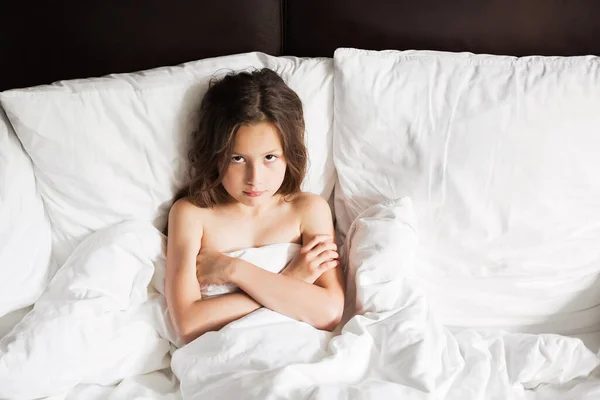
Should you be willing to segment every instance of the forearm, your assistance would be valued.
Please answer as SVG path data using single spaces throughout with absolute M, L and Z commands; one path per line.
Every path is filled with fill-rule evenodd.
M 231 281 L 259 303 L 270 309 L 300 321 L 306 322 L 319 329 L 332 330 L 338 324 L 343 308 L 343 304 L 339 304 L 339 299 L 334 298 L 325 288 L 281 274 L 274 274 L 238 258 L 231 270 Z
M 179 328 L 179 335 L 182 339 L 184 343 L 188 343 L 205 333 L 211 331 L 216 331 L 228 324 L 262 307 L 259 303 L 245 293 L 241 292 L 236 292 L 218 296 L 197 300 L 189 305 L 180 317 Z

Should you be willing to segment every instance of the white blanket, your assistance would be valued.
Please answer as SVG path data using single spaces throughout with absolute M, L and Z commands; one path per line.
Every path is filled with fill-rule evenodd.
M 416 239 L 415 220 L 410 201 L 403 199 L 373 206 L 362 213 L 350 229 L 346 243 L 346 259 L 348 279 L 346 319 L 351 316 L 339 335 L 323 332 L 267 309 L 261 309 L 229 325 L 220 331 L 207 334 L 173 353 L 172 368 L 181 381 L 183 398 L 198 399 L 214 398 L 225 399 L 256 399 L 278 398 L 295 399 L 389 399 L 525 399 L 525 391 L 543 383 L 561 384 L 579 376 L 587 375 L 600 361 L 579 340 L 553 335 L 508 334 L 467 330 L 453 334 L 438 323 L 421 291 L 416 287 L 411 278 Z
M 170 343 L 174 338 L 165 311 L 165 299 L 158 291 L 165 270 L 163 236 L 147 222 L 127 222 L 94 233 L 83 241 L 55 276 L 33 308 L 11 332 L 0 340 L 0 399 L 26 399 L 62 395 L 79 384 L 112 385 L 124 379 L 169 367 L 170 357 Z
M 34 308 L 14 330 L 0 341 L 0 399 L 22 399 L 63 395 L 78 384 L 109 385 L 170 366 L 181 384 L 183 398 L 256 399 L 282 398 L 291 399 L 403 398 L 412 399 L 529 399 L 526 389 L 541 386 L 548 393 L 555 387 L 585 376 L 599 364 L 599 359 L 578 340 L 554 335 L 505 334 L 470 330 L 452 333 L 438 323 L 422 293 L 411 278 L 416 236 L 415 223 L 410 201 L 405 199 L 371 207 L 356 220 L 348 234 L 344 254 L 348 277 L 346 309 L 343 328 L 333 333 L 322 331 L 264 308 L 230 324 L 218 332 L 210 332 L 170 354 L 178 345 L 169 321 L 164 299 L 164 237 L 150 225 L 142 222 L 128 222 L 94 233 L 83 242 L 55 277 Z M 286 254 L 282 262 L 289 260 L 289 249 L 282 244 L 239 253 L 251 255 L 257 265 L 272 259 L 274 254 Z M 598 385 L 587 380 L 590 391 Z

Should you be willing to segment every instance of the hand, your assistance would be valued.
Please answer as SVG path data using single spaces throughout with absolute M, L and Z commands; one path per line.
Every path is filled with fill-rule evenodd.
M 199 253 L 196 259 L 196 273 L 197 279 L 200 285 L 217 284 L 223 284 L 231 282 L 229 278 L 233 264 L 234 258 L 228 256 L 220 252 L 202 248 Z
M 340 265 L 338 258 L 337 247 L 331 235 L 315 235 L 306 245 L 301 248 L 299 252 L 285 268 L 281 274 L 305 281 L 312 284 L 325 272 Z

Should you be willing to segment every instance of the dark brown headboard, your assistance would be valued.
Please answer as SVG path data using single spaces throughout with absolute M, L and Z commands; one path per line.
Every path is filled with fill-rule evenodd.
M 252 51 L 261 51 L 272 55 L 331 56 L 336 47 L 354 47 L 372 49 L 424 49 L 512 55 L 600 55 L 600 1 L 594 0 L 237 0 L 180 0 L 173 2 L 162 0 L 109 0 L 101 1 L 81 0 L 6 1 L 0 9 L 0 90 L 37 85 L 63 79 L 97 76 L 115 72 L 130 72 L 210 57 Z
M 521 56 L 528 55 L 554 55 L 558 56 L 600 54 L 600 1 L 593 0 L 353 0 L 304 0 L 287 2 L 285 29 L 285 53 L 301 56 L 330 56 L 337 47 L 353 47 L 379 50 L 389 49 L 441 50 Z
M 32 0 L 28 1 L 3 1 L 0 10 L 0 89 L 31 86 L 63 79 L 90 77 L 120 72 L 130 72 L 210 57 L 253 51 L 258 51 L 278 55 L 282 53 L 282 6 L 280 0 L 53 0 Z

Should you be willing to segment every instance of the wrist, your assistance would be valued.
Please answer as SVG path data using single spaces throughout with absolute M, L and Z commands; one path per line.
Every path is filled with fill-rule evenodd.
M 296 279 L 299 279 L 298 275 L 295 271 L 294 269 L 285 268 L 285 269 L 280 272 L 280 276 L 281 275 Z
M 226 272 L 227 278 L 229 282 L 237 285 L 237 283 L 239 280 L 239 273 L 241 268 L 243 268 L 241 262 L 240 264 L 241 259 L 231 257 L 230 260 L 227 265 Z
M 290 270 L 287 267 L 285 268 L 279 272 L 279 274 L 284 276 L 288 276 L 288 277 L 292 275 Z

